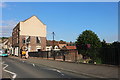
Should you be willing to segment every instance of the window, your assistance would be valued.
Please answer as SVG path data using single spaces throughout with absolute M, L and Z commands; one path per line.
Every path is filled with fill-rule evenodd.
M 30 36 L 28 36 L 22 39 L 23 44 L 28 43 L 30 43 Z
M 40 37 L 36 37 L 36 43 L 41 43 Z
M 17 37 L 17 44 L 19 42 Z
M 27 36 L 26 38 L 26 42 L 29 43 L 30 43 L 30 36 Z
M 25 44 L 25 38 L 22 39 L 23 44 Z

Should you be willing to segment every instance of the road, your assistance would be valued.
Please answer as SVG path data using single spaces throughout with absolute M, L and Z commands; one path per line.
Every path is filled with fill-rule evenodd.
M 39 65 L 39 66 L 35 64 L 29 63 L 25 61 L 16 60 L 8 57 L 4 57 L 3 59 L 2 57 L 3 72 L 3 78 L 7 78 L 9 76 L 11 78 L 17 79 L 18 78 L 70 78 L 68 79 L 75 78 L 89 78 L 89 77 L 81 75 L 79 75 L 77 74 L 64 71 L 52 68 L 41 65 Z

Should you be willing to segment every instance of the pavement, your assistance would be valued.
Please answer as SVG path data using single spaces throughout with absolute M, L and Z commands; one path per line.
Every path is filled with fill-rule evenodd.
M 118 68 L 117 66 L 113 66 L 99 65 L 85 64 L 80 64 L 74 63 L 64 62 L 60 61 L 50 60 L 39 58 L 34 58 L 30 57 L 29 59 L 25 60 L 18 57 L 11 56 L 9 57 L 13 59 L 25 61 L 29 63 L 33 63 L 37 65 L 41 65 L 50 67 L 52 68 L 61 70 L 66 71 L 72 73 L 74 73 L 87 76 L 94 78 L 116 78 L 116 80 L 119 76 L 118 72 Z

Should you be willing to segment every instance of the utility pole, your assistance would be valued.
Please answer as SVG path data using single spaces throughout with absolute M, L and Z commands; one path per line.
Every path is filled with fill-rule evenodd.
M 53 50 L 54 48 L 54 38 L 55 34 L 56 33 L 52 32 L 53 38 Z
M 55 34 L 56 33 L 52 32 L 53 38 L 53 46 L 52 50 L 53 54 L 53 58 L 55 61 L 55 54 L 53 50 L 54 48 L 54 38 Z

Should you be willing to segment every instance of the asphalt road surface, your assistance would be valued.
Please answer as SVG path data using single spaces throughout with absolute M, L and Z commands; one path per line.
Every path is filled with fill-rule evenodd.
M 35 64 L 29 63 L 25 61 L 16 60 L 8 57 L 4 57 L 3 59 L 2 57 L 3 72 L 3 78 L 7 78 L 9 77 L 13 79 L 22 78 L 70 78 L 68 79 L 75 78 L 90 78 L 88 77 L 83 75 L 79 75 L 77 74 L 64 71 L 59 70 L 52 68 L 41 65 L 39 65 L 39 66 Z

